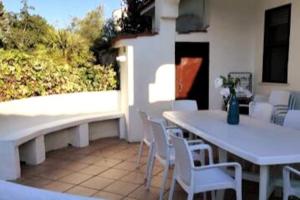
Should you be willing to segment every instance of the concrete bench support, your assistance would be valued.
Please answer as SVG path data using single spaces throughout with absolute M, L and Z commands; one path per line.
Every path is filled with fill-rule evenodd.
M 126 125 L 125 118 L 126 117 L 120 117 L 119 120 L 119 135 L 121 139 L 125 139 L 126 137 L 126 127 L 125 123 Z
M 0 166 L 0 179 L 9 180 L 14 180 L 20 177 L 21 172 L 20 167 L 19 151 L 17 146 L 11 142 L 0 142 L 0 159 L 1 157 Z
M 32 165 L 36 165 L 41 163 L 45 161 L 45 150 L 44 135 L 42 135 L 28 142 L 21 146 L 20 147 L 20 157 L 21 161 L 23 161 L 27 164 Z
M 71 144 L 76 147 L 85 147 L 89 145 L 89 127 L 87 123 L 86 124 L 82 124 L 76 127 L 74 133 L 71 137 Z

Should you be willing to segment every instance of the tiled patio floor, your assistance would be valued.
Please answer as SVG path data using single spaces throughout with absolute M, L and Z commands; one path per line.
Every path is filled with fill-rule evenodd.
M 47 158 L 45 162 L 37 166 L 22 165 L 22 177 L 18 182 L 22 184 L 44 189 L 86 196 L 98 197 L 110 200 L 147 200 L 158 199 L 159 193 L 159 188 L 162 176 L 162 169 L 157 162 L 154 171 L 154 176 L 151 189 L 147 191 L 144 186 L 144 174 L 146 166 L 146 154 L 143 155 L 140 168 L 136 170 L 136 159 L 138 147 L 138 143 L 130 144 L 116 138 L 110 138 L 106 139 L 102 139 L 92 142 L 89 147 L 80 149 L 71 147 L 47 153 Z M 258 184 L 244 182 L 244 199 L 251 200 L 257 199 Z M 186 194 L 178 187 L 173 199 L 186 199 Z M 226 199 L 235 199 L 232 191 L 226 191 Z M 169 180 L 165 196 L 167 200 L 170 181 Z M 200 194 L 194 199 L 202 199 Z M 172 177 L 170 173 L 169 179 Z

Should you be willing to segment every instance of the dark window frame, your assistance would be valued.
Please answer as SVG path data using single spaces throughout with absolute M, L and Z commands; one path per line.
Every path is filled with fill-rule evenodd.
M 265 20 L 264 39 L 264 43 L 263 64 L 263 69 L 262 82 L 269 83 L 276 83 L 287 84 L 288 82 L 288 72 L 289 54 L 290 38 L 291 22 L 291 18 L 292 4 L 287 4 L 282 6 L 266 10 L 265 13 Z M 285 32 L 288 36 L 285 42 L 279 43 L 275 41 L 271 41 L 270 37 L 272 32 L 271 28 L 274 28 L 275 26 L 272 27 L 271 24 L 272 19 L 272 15 L 276 15 L 273 13 L 277 13 L 283 9 L 287 9 L 288 15 L 288 22 L 283 25 L 287 26 L 286 32 Z M 285 50 L 284 54 L 287 58 L 283 60 L 284 64 L 283 68 L 283 75 L 281 78 L 277 79 L 273 76 L 272 75 L 272 66 L 271 64 L 272 58 L 271 54 L 272 50 L 276 49 Z M 278 27 L 283 24 L 280 24 L 276 26 Z

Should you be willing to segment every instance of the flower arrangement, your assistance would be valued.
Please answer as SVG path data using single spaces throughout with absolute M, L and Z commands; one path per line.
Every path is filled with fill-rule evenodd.
M 231 96 L 235 96 L 239 93 L 240 93 L 244 94 L 247 98 L 249 98 L 253 95 L 252 94 L 249 90 L 245 89 L 240 86 L 240 79 L 238 78 L 234 78 L 229 75 L 227 77 L 223 76 L 219 76 L 215 81 L 215 87 L 216 89 L 221 88 L 220 91 L 220 93 L 222 96 L 225 104 L 226 106 Z

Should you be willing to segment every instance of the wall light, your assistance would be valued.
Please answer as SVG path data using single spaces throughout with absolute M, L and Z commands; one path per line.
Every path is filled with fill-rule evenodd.
M 124 55 L 119 55 L 121 56 L 117 56 L 116 59 L 118 62 L 126 62 L 127 61 L 127 57 Z

